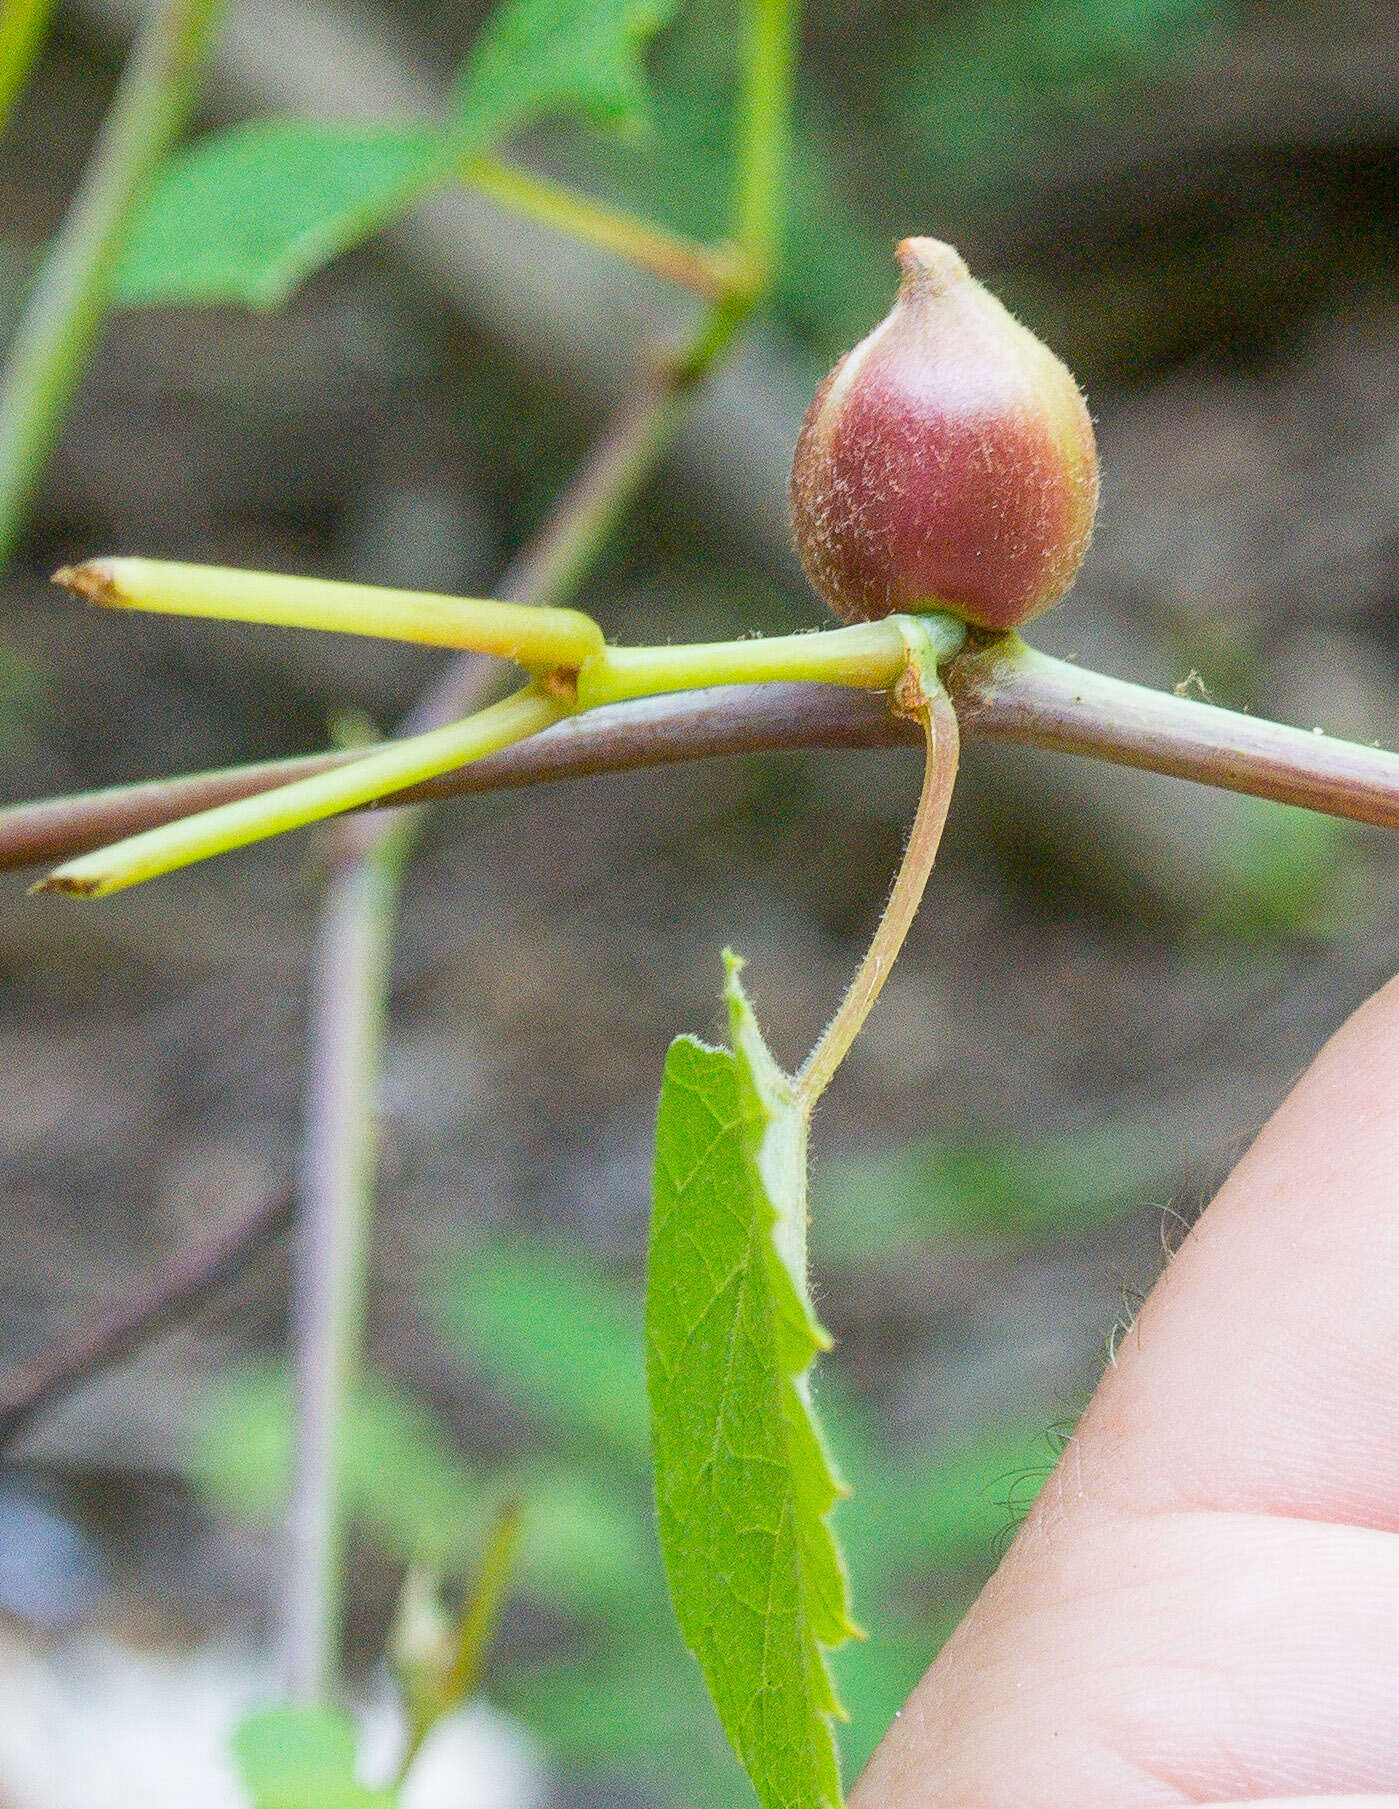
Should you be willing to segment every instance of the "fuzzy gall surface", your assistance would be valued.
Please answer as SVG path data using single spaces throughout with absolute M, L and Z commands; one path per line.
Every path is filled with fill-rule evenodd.
M 981 628 L 1011 629 L 1048 607 L 1068 589 L 1088 547 L 1097 503 L 1098 473 L 1092 422 L 1069 369 L 973 278 L 956 252 L 932 239 L 909 239 L 898 250 L 905 277 L 887 319 L 836 365 L 815 396 L 797 444 L 791 490 L 794 543 L 811 584 L 845 622 L 874 619 L 898 611 L 948 609 Z

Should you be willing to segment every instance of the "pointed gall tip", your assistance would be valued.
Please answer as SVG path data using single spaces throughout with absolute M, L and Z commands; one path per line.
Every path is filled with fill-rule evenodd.
M 114 574 L 106 561 L 93 560 L 74 566 L 63 566 L 53 573 L 52 581 L 91 603 L 110 606 L 119 604 L 120 599 Z
M 968 279 L 970 274 L 967 264 L 953 246 L 930 237 L 915 236 L 906 238 L 898 245 L 896 255 L 903 274 L 904 291 L 914 290 L 935 295 L 943 293 L 956 283 Z

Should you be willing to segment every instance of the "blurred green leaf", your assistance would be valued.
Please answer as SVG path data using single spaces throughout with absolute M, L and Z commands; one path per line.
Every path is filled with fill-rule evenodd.
M 852 1634 L 843 1564 L 827 1516 L 841 1491 L 810 1406 L 808 1370 L 828 1340 L 815 1318 L 806 1288 L 805 1118 L 764 1044 L 730 956 L 726 989 L 733 1051 L 679 1038 L 667 1058 L 656 1132 L 655 1191 L 647 1298 L 647 1361 L 660 1537 L 673 1601 L 686 1643 L 696 1655 L 721 1719 L 764 1805 L 808 1809 L 840 1803 L 840 1784 L 830 1718 L 840 1712 L 823 1651 Z
M 870 1621 L 867 1639 L 849 1643 L 833 1656 L 833 1668 L 848 1717 L 840 1742 L 843 1775 L 848 1785 L 857 1777 L 959 1618 L 933 1628 L 895 1621 L 881 1614 Z
M 742 0 L 688 0 L 655 52 L 651 74 L 654 128 L 642 145 L 594 137 L 569 141 L 559 154 L 567 174 L 618 203 L 701 240 L 714 241 L 732 231 L 741 47 L 744 30 Z M 848 184 L 831 162 L 824 125 L 829 105 L 819 93 L 805 93 L 796 113 L 786 206 L 786 253 L 778 278 L 777 309 L 818 348 L 810 373 L 813 388 L 832 356 L 866 333 L 891 305 L 897 281 L 890 234 L 882 233 L 849 198 Z
M 930 1455 L 893 1451 L 854 1401 L 842 1400 L 838 1409 L 827 1396 L 821 1411 L 852 1492 L 838 1512 L 839 1532 L 868 1638 L 842 1647 L 831 1660 L 849 1720 L 841 1739 L 842 1767 L 848 1779 L 857 1775 L 913 1687 L 997 1566 L 1007 1536 L 1029 1508 L 1051 1465 L 1043 1428 L 1036 1424 L 992 1423 Z
M 719 1809 L 753 1804 L 753 1793 L 716 1717 L 693 1659 L 685 1650 L 667 1612 L 663 1625 L 637 1618 L 630 1637 L 572 1664 L 535 1667 L 508 1680 L 501 1694 L 505 1705 L 520 1713 L 560 1762 L 620 1773 L 649 1783 L 664 1800 Z
M 476 39 L 462 69 L 455 93 L 455 110 L 460 127 L 474 150 L 499 142 L 526 124 L 557 115 L 577 115 L 609 128 L 634 131 L 647 121 L 648 94 L 641 54 L 644 45 L 671 18 L 678 0 L 507 0 L 490 17 Z
M 438 1316 L 447 1337 L 473 1367 L 485 1373 L 519 1405 L 568 1431 L 582 1428 L 613 1443 L 640 1467 L 648 1460 L 649 1442 L 645 1377 L 643 1306 L 640 1288 L 608 1272 L 577 1249 L 556 1240 L 520 1240 L 472 1245 L 454 1264 L 439 1294 Z
M 1276 934 L 1326 937 L 1351 927 L 1364 906 L 1362 867 L 1352 826 L 1322 813 L 1242 795 L 1233 800 L 1233 830 L 1228 847 L 1228 868 L 1221 876 L 1212 916 L 1214 927 L 1244 935 Z
M 348 1720 L 333 1710 L 285 1704 L 261 1711 L 244 1720 L 232 1736 L 233 1753 L 254 1809 L 392 1809 L 394 1792 L 364 1787 L 355 1777 L 356 1733 Z
M 344 1427 L 343 1464 L 349 1510 L 391 1553 L 408 1561 L 449 1569 L 468 1560 L 474 1552 L 491 1505 L 484 1484 L 472 1467 L 450 1448 L 424 1408 L 386 1383 L 365 1379 L 350 1404 Z M 191 1476 L 206 1497 L 218 1508 L 271 1519 L 281 1509 L 290 1475 L 293 1433 L 289 1379 L 282 1370 L 255 1370 L 225 1379 L 210 1390 L 191 1441 Z
M 906 1601 L 910 1579 L 919 1575 L 948 1582 L 967 1576 L 977 1586 L 994 1569 L 1003 1539 L 1031 1505 L 1051 1465 L 1042 1426 L 1018 1422 L 992 1423 L 965 1438 L 951 1441 L 933 1455 L 910 1458 L 880 1445 L 851 1443 L 847 1415 L 837 1422 L 842 1463 L 852 1476 L 851 1494 L 840 1510 L 840 1531 L 851 1567 L 863 1589 L 889 1602 Z
M 346 126 L 275 120 L 252 122 L 208 138 L 166 162 L 140 212 L 116 274 L 114 296 L 117 303 L 238 303 L 262 309 L 279 307 L 311 272 L 374 232 L 405 207 L 451 177 L 459 156 L 451 138 L 433 126 Z
M 1181 1152 L 1172 1128 L 1156 1118 L 1121 1119 L 1070 1135 L 914 1141 L 874 1155 L 827 1163 L 816 1171 L 813 1238 L 819 1262 L 837 1265 L 896 1254 L 944 1235 L 995 1235 L 1024 1239 L 1055 1239 L 1082 1235 L 1152 1197 L 1168 1196 L 1180 1171 Z
M 520 1498 L 526 1515 L 519 1570 L 526 1592 L 567 1611 L 617 1616 L 656 1573 L 639 1498 L 633 1492 L 544 1457 L 497 1468 L 488 1482 L 448 1443 L 424 1406 L 384 1382 L 365 1379 L 355 1394 L 345 1421 L 344 1480 L 349 1512 L 389 1555 L 404 1563 L 454 1576 L 470 1572 L 499 1501 L 508 1494 Z M 226 1513 L 271 1520 L 281 1511 L 289 1481 L 293 1435 L 289 1381 L 283 1370 L 259 1370 L 224 1379 L 208 1390 L 188 1451 L 192 1481 L 214 1508 Z
M 659 1567 L 644 1506 L 631 1490 L 581 1475 L 559 1463 L 545 1462 L 505 1469 L 497 1480 L 525 1500 L 526 1524 L 520 1567 L 526 1591 L 568 1612 L 603 1615 L 623 1623 L 648 1596 L 660 1606 Z
M 890 126 L 901 135 L 914 137 L 935 166 L 952 167 L 962 181 L 984 186 L 1002 180 L 1038 147 L 1082 128 L 1084 121 L 1118 94 L 1156 75 L 1232 19 L 1237 10 L 1234 0 L 1022 0 L 1013 6 L 980 0 L 953 11 L 913 16 L 888 50 L 886 94 Z
M 427 122 L 392 125 L 326 125 L 290 120 L 256 121 L 208 138 L 166 163 L 143 207 L 115 276 L 117 303 L 239 303 L 256 308 L 277 308 L 315 270 L 363 239 L 516 130 L 543 117 L 574 113 L 615 125 L 635 125 L 644 115 L 645 90 L 639 47 L 669 16 L 674 0 L 510 0 L 487 22 L 461 74 L 453 119 L 441 127 Z

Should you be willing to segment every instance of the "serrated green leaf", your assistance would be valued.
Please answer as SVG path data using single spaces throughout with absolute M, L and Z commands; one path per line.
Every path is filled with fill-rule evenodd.
M 280 306 L 312 271 L 364 238 L 454 173 L 459 154 L 452 138 L 433 126 L 346 126 L 284 120 L 249 122 L 208 138 L 165 164 L 140 212 L 116 274 L 114 294 L 117 303 L 237 303 L 260 309 Z
M 844 1568 L 827 1516 L 842 1491 L 811 1410 L 808 1371 L 828 1340 L 815 1317 L 805 1283 L 805 1119 L 789 1083 L 768 1054 L 730 957 L 727 986 L 732 1052 L 680 1038 L 669 1051 L 659 1109 L 647 1310 L 647 1349 L 661 1546 L 677 1616 L 728 1733 L 766 1809 L 826 1809 L 842 1800 L 831 1718 L 841 1713 L 823 1651 L 852 1634 Z
M 473 1244 L 455 1264 L 441 1289 L 439 1316 L 445 1332 L 463 1355 L 522 1406 L 571 1430 L 586 1427 L 630 1455 L 641 1469 L 649 1450 L 642 1299 L 639 1287 L 598 1265 L 575 1247 L 553 1239 L 512 1238 L 509 1242 Z
M 647 94 L 641 48 L 672 16 L 677 0 L 507 0 L 491 16 L 476 38 L 457 83 L 455 107 L 460 125 L 475 146 L 496 143 L 529 122 L 561 114 L 576 114 L 613 129 L 634 130 L 646 120 Z
M 355 1777 L 356 1735 L 350 1722 L 332 1710 L 283 1704 L 251 1715 L 237 1728 L 231 1740 L 234 1756 L 254 1809 L 392 1809 L 394 1792 L 366 1787 Z

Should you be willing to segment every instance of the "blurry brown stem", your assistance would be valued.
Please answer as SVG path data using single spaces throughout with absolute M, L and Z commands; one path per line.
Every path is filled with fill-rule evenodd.
M 341 1451 L 346 1402 L 356 1380 L 362 1333 L 378 1139 L 378 1084 L 391 955 L 408 826 L 401 811 L 379 822 L 372 846 L 339 866 L 323 902 L 313 971 L 308 1094 L 302 1149 L 297 1237 L 292 1293 L 292 1335 L 297 1381 L 297 1426 L 287 1523 L 282 1635 L 285 1686 L 292 1699 L 315 1702 L 325 1696 L 337 1669 L 344 1539 Z
M 293 1210 L 290 1191 L 272 1194 L 235 1223 L 218 1228 L 177 1254 L 151 1284 L 94 1326 L 59 1344 L 37 1361 L 13 1371 L 0 1384 L 0 1451 L 6 1450 L 28 1426 L 32 1418 L 174 1327 L 216 1292 L 238 1279 L 289 1224 Z

